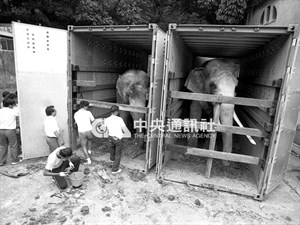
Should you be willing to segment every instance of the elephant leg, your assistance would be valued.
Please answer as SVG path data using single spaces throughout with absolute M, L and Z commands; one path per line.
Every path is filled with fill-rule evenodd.
M 191 105 L 190 106 L 190 119 L 197 119 L 195 120 L 200 121 L 202 116 L 202 107 L 200 102 L 196 101 L 192 101 Z M 191 131 L 188 140 L 188 146 L 193 147 L 198 147 L 198 143 L 197 132 L 193 131 Z
M 142 123 L 143 124 L 137 123 L 137 124 L 142 126 L 140 127 L 136 127 L 136 135 L 135 135 L 137 143 L 140 148 L 144 148 L 144 129 L 142 128 L 144 124 L 145 116 L 143 115 L 145 114 L 132 112 L 130 113 L 131 115 L 134 123 L 134 121 L 140 121 L 141 119 Z

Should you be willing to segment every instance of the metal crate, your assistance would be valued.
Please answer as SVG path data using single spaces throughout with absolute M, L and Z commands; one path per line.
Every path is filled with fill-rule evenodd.
M 116 102 L 116 83 L 118 76 L 128 69 L 137 68 L 142 69 L 150 74 L 150 87 L 147 107 L 134 107 L 119 104 L 120 110 L 141 112 L 146 114 L 148 128 L 152 120 L 159 118 L 159 110 L 161 103 L 161 90 L 163 75 L 163 68 L 165 33 L 155 24 L 126 26 L 122 25 L 110 26 L 69 26 L 68 31 L 13 22 L 18 93 L 19 97 L 19 105 L 21 109 L 20 122 L 21 122 L 22 148 L 25 158 L 33 158 L 48 155 L 49 151 L 45 141 L 43 127 L 43 120 L 45 116 L 45 106 L 54 105 L 58 112 L 58 122 L 64 132 L 64 137 L 67 145 L 77 147 L 76 137 L 77 133 L 74 127 L 73 115 L 76 104 L 83 98 L 93 103 L 92 111 L 97 117 L 107 113 L 110 106 Z M 156 163 L 157 147 L 157 138 L 146 138 L 146 152 L 144 160 L 138 163 L 138 168 L 147 171 Z M 155 131 L 147 130 L 147 137 L 155 136 Z
M 299 32 L 296 25 L 276 27 L 253 26 L 185 25 L 170 24 L 167 38 L 163 87 L 163 102 L 161 110 L 161 119 L 166 123 L 167 119 L 177 118 L 182 113 L 184 107 L 183 100 L 201 100 L 220 103 L 224 102 L 237 105 L 236 109 L 248 128 L 240 128 L 232 126 L 225 127 L 221 125 L 215 125 L 216 131 L 221 132 L 231 132 L 239 135 L 239 142 L 243 145 L 241 154 L 217 152 L 196 148 L 192 148 L 176 142 L 174 136 L 162 131 L 159 142 L 159 157 L 157 168 L 157 179 L 162 179 L 236 193 L 260 199 L 280 184 L 284 176 L 293 139 L 299 110 L 299 76 L 293 71 L 300 63 L 296 60 L 297 42 Z M 241 67 L 238 89 L 238 97 L 232 98 L 192 93 L 182 92 L 184 81 L 191 69 L 195 67 L 193 63 L 196 56 L 220 58 L 233 58 L 240 61 Z M 200 156 L 208 158 L 207 166 L 199 161 L 183 163 L 179 160 L 171 157 L 174 152 L 179 152 L 189 156 Z M 239 168 L 217 166 L 217 162 L 211 167 L 212 159 L 224 159 L 238 162 Z M 257 145 L 249 144 L 242 134 L 250 134 L 254 136 Z M 213 173 L 208 180 L 211 171 Z

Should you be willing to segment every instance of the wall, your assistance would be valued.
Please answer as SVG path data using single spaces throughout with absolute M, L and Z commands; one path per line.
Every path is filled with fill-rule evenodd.
M 248 14 L 246 24 L 249 25 L 269 25 L 273 26 L 293 24 L 300 24 L 300 0 L 268 0 L 263 3 L 251 9 Z

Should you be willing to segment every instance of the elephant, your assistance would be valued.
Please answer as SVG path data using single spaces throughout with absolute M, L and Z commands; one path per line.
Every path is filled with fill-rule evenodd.
M 150 78 L 148 74 L 141 70 L 130 69 L 123 73 L 118 79 L 116 85 L 117 93 L 117 103 L 126 104 L 133 106 L 146 107 L 146 97 L 149 92 Z M 120 111 L 120 115 L 124 120 L 126 125 L 129 129 L 133 127 L 131 121 L 130 123 L 132 117 L 132 121 L 137 121 L 141 119 L 143 121 L 145 118 L 145 114 L 142 113 L 132 112 L 129 113 L 124 111 Z M 141 129 L 137 128 L 136 133 L 138 145 L 141 148 L 143 148 L 144 140 Z M 131 114 L 131 118 L 130 117 Z
M 225 59 L 213 59 L 206 62 L 200 67 L 193 69 L 189 74 L 187 80 L 186 78 L 185 87 L 192 92 L 197 93 L 211 94 L 220 95 L 231 97 L 235 97 L 235 89 L 238 83 L 238 80 L 240 65 L 231 60 Z M 192 101 L 190 107 L 190 119 L 197 119 L 198 122 L 204 117 L 204 114 L 212 114 L 213 110 L 213 104 L 203 101 Z M 221 124 L 231 126 L 233 125 L 234 105 L 222 103 L 220 107 L 220 113 L 219 120 Z M 223 152 L 232 152 L 232 133 L 222 133 L 223 145 Z M 190 135 L 191 138 L 188 139 L 188 145 L 192 147 L 197 147 L 198 140 Z M 222 163 L 226 165 L 230 164 L 226 161 Z

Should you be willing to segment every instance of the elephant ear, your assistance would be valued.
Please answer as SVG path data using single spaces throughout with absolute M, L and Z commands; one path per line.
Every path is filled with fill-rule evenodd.
M 199 67 L 192 70 L 189 74 L 187 79 L 185 83 L 185 87 L 189 90 L 196 93 L 203 93 L 204 91 L 205 73 L 204 69 L 203 67 Z
M 116 86 L 118 93 L 120 96 L 122 100 L 122 102 L 127 102 L 129 101 L 128 94 L 127 94 L 129 90 L 129 82 L 127 85 L 122 78 L 122 76 L 119 76 L 118 81 L 117 79 L 117 84 Z

